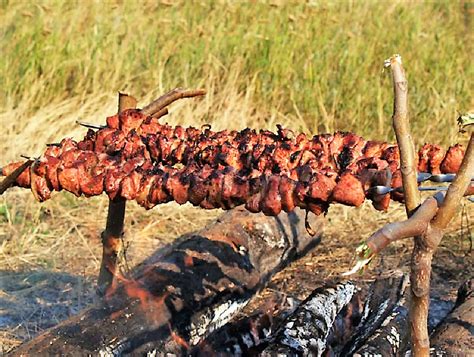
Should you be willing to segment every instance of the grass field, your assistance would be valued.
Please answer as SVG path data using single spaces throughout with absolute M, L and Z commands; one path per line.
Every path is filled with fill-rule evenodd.
M 39 155 L 47 143 L 69 136 L 81 137 L 85 131 L 73 123 L 77 120 L 100 123 L 116 110 L 116 91 L 126 91 L 137 97 L 141 106 L 173 87 L 206 88 L 209 94 L 202 100 L 182 101 L 171 108 L 168 122 L 198 126 L 210 122 L 216 129 L 252 127 L 274 129 L 277 123 L 308 133 L 350 130 L 369 138 L 393 140 L 391 125 L 392 93 L 390 75 L 382 71 L 384 59 L 397 52 L 403 55 L 410 85 L 410 106 L 413 131 L 417 145 L 428 141 L 445 145 L 466 140 L 457 133 L 455 121 L 459 113 L 473 110 L 472 22 L 473 6 L 467 2 L 335 1 L 304 4 L 284 2 L 179 1 L 40 1 L 36 2 L 0 0 L 0 165 L 19 158 L 20 154 Z M 104 222 L 107 200 L 103 197 L 85 201 L 64 193 L 41 205 L 34 201 L 30 192 L 13 189 L 0 198 L 0 283 L 12 282 L 11 272 L 22 272 L 17 277 L 34 290 L 35 283 L 28 284 L 29 271 L 65 272 L 80 277 L 82 292 L 74 281 L 70 303 L 77 308 L 89 301 L 100 255 L 99 233 Z M 148 212 L 131 203 L 127 212 L 127 237 L 134 239 L 128 254 L 133 264 L 154 248 L 177 235 L 203 225 L 218 214 L 184 206 L 167 205 Z M 3 329 L 3 343 L 14 345 L 73 312 L 68 310 L 52 317 L 46 314 L 43 323 L 37 321 L 38 311 L 25 309 L 29 295 L 11 287 L 0 289 L 0 301 L 18 301 L 12 305 L 26 311 L 13 328 Z M 366 220 L 367 232 L 391 218 L 403 216 L 399 206 L 384 215 L 366 207 L 361 211 L 343 208 L 330 211 L 330 218 L 335 222 Z M 0 309 L 0 322 L 12 312 Z

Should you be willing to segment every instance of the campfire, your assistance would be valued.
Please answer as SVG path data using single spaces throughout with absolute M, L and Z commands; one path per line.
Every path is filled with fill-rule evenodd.
M 65 190 L 79 196 L 91 197 L 105 193 L 110 197 L 107 225 L 102 237 L 104 247 L 98 290 L 103 297 L 101 303 L 20 347 L 17 354 L 56 353 L 118 355 L 130 353 L 155 355 L 165 352 L 198 355 L 232 354 L 259 355 L 299 355 L 327 353 L 369 355 L 379 348 L 388 355 L 397 355 L 408 349 L 408 290 L 417 296 L 416 288 L 421 286 L 413 276 L 410 288 L 404 274 L 381 277 L 368 288 L 346 281 L 319 287 L 304 300 L 290 303 L 283 298 L 262 305 L 253 315 L 242 318 L 235 317 L 267 283 L 273 275 L 319 243 L 324 217 L 331 203 L 359 207 L 368 197 L 377 210 L 387 210 L 391 200 L 405 202 L 410 213 L 419 207 L 410 220 L 392 224 L 375 233 L 359 250 L 359 259 L 352 273 L 358 271 L 391 242 L 407 237 L 422 236 L 428 241 L 437 236 L 430 253 L 434 251 L 450 218 L 438 218 L 463 196 L 474 193 L 471 177 L 473 172 L 472 135 L 467 150 L 457 144 L 445 150 L 438 145 L 426 144 L 418 150 L 417 158 L 406 154 L 413 149 L 403 141 L 408 128 L 395 125 L 399 145 L 367 140 L 353 133 L 338 132 L 310 137 L 278 126 L 276 133 L 267 130 L 213 131 L 209 125 L 201 128 L 171 126 L 162 122 L 170 104 L 179 99 L 202 96 L 206 91 L 174 89 L 142 109 L 136 109 L 136 99 L 120 94 L 118 114 L 108 117 L 104 126 L 79 123 L 89 129 L 81 142 L 68 138 L 49 144 L 41 157 L 8 164 L 0 170 L 5 179 L 0 185 L 0 193 L 12 186 L 30 188 L 38 202 L 50 199 L 53 191 Z M 185 236 L 158 252 L 127 277 L 118 268 L 126 200 L 133 200 L 146 209 L 172 201 L 181 204 L 190 203 L 205 209 L 219 208 L 230 211 L 212 225 L 199 232 Z M 441 190 L 440 186 L 425 186 L 424 182 L 453 182 L 445 199 L 444 192 L 411 207 L 414 191 Z M 403 122 L 403 91 L 395 85 L 396 102 L 394 119 Z M 457 306 L 461 308 L 473 296 L 461 291 Z M 401 64 L 395 57 L 392 61 L 395 84 Z M 432 339 L 442 348 L 444 343 L 440 333 Z M 415 341 L 412 348 L 417 356 L 420 348 Z

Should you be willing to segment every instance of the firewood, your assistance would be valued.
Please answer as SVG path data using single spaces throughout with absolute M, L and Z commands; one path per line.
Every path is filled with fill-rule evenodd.
M 474 294 L 473 287 L 474 281 L 471 279 L 463 284 L 459 290 L 455 308 L 435 331 L 431 338 L 431 343 L 434 350 L 433 354 L 436 356 L 462 356 L 460 355 L 470 356 L 474 355 Z
M 137 354 L 154 353 L 166 351 L 179 353 L 190 348 L 211 332 L 224 324 L 242 308 L 253 294 L 263 287 L 272 275 L 319 242 L 318 236 L 311 237 L 306 233 L 304 210 L 268 218 L 262 214 L 251 214 L 241 209 L 236 209 L 225 214 L 213 224 L 199 232 L 183 236 L 169 246 L 159 250 L 135 270 L 131 278 L 117 276 L 103 301 L 95 306 L 49 330 L 18 348 L 12 355 L 64 354 L 73 355 L 117 355 L 129 353 Z M 319 236 L 323 218 L 311 217 L 313 227 L 317 227 Z
M 395 306 L 391 314 L 383 321 L 381 325 L 368 339 L 361 348 L 354 353 L 354 356 L 366 357 L 380 354 L 387 357 L 391 356 L 395 357 L 404 355 L 409 349 L 409 337 L 408 294 L 406 291 L 404 295 Z M 438 298 L 432 297 L 430 300 L 430 307 L 428 319 L 428 330 L 431 331 L 447 316 L 454 306 L 454 302 L 448 301 Z
M 279 324 L 283 320 L 298 307 L 301 301 L 292 297 L 274 290 L 265 295 L 265 300 L 258 305 L 250 314 L 243 317 L 235 318 L 211 334 L 203 340 L 190 351 L 191 355 L 196 357 L 211 356 L 250 356 L 257 355 L 265 346 L 265 344 L 274 333 Z
M 350 282 L 337 284 L 336 286 L 326 286 L 315 289 L 301 304 L 283 323 L 266 349 L 261 354 L 261 356 L 272 356 L 276 355 L 293 356 L 307 355 L 320 356 L 325 351 L 327 338 L 331 328 L 337 315 L 340 311 L 351 299 L 355 290 L 354 284 Z
M 383 278 L 378 278 L 371 286 L 362 313 L 362 318 L 352 337 L 341 350 L 341 355 L 351 355 L 360 348 L 369 337 L 373 335 L 392 312 L 403 296 L 407 283 L 406 277 L 401 272 L 397 272 L 391 276 Z

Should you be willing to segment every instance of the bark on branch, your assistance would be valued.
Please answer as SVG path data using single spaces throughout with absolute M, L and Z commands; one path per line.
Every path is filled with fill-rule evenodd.
M 395 55 L 390 58 L 390 66 L 392 71 L 392 75 L 394 92 L 394 104 L 393 125 L 397 140 L 398 145 L 400 152 L 400 165 L 403 181 L 403 187 L 405 198 L 405 203 L 408 215 L 410 215 L 414 209 L 420 205 L 420 195 L 418 189 L 417 178 L 417 174 L 415 162 L 415 151 L 413 141 L 410 132 L 408 114 L 408 82 L 406 78 L 405 72 L 402 66 L 400 55 Z
M 164 111 L 165 107 L 166 107 L 173 102 L 179 99 L 185 98 L 189 98 L 198 96 L 202 96 L 206 94 L 206 91 L 201 89 L 195 90 L 187 90 L 180 88 L 175 88 L 157 99 L 143 108 L 141 112 L 146 115 L 160 117 L 166 114 Z

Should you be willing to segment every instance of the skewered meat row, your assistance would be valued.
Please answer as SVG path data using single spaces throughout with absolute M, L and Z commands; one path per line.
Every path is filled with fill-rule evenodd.
M 253 130 L 212 132 L 209 127 L 203 130 L 193 128 L 173 127 L 159 123 L 157 119 L 145 116 L 138 111 L 132 109 L 123 113 L 107 118 L 107 127 L 95 132 L 90 129 L 84 139 L 78 143 L 71 141 L 49 149 L 46 155 L 58 157 L 61 153 L 75 148 L 86 151 L 93 151 L 98 154 L 103 153 L 115 156 L 120 153 L 124 160 L 142 155 L 145 159 L 172 165 L 179 163 L 186 165 L 193 163 L 219 168 L 231 166 L 238 170 L 252 171 L 257 170 L 261 173 L 281 173 L 296 179 L 292 174 L 295 168 L 305 165 L 320 169 L 329 168 L 342 173 L 347 169 L 354 173 L 363 165 L 375 165 L 369 160 L 376 161 L 375 166 L 388 165 L 393 174 L 399 167 L 399 156 L 397 147 L 383 142 L 367 141 L 352 133 L 341 133 L 317 135 L 309 139 L 302 133 L 293 139 L 289 137 L 290 131 L 278 126 L 278 133 L 263 131 L 257 133 Z M 426 144 L 420 151 L 419 158 L 420 170 L 436 174 L 442 171 L 446 173 L 456 172 L 462 159 L 463 151 L 459 146 L 451 147 L 445 159 L 443 149 L 437 145 Z
M 258 134 L 255 130 L 245 129 L 239 132 L 226 130 L 217 132 L 212 131 L 210 127 L 203 129 L 175 127 L 159 123 L 157 119 L 145 116 L 138 111 L 132 109 L 124 113 L 107 118 L 107 127 L 96 132 L 89 131 L 84 140 L 77 144 L 78 148 L 113 155 L 120 152 L 127 157 L 144 155 L 153 161 L 171 165 L 178 163 L 184 164 L 195 163 L 220 168 L 231 166 L 238 170 L 257 170 L 268 173 L 280 173 L 289 175 L 294 168 L 308 164 L 315 168 L 330 168 L 341 173 L 347 169 L 354 171 L 357 167 L 357 161 L 363 158 L 377 158 L 387 161 L 393 173 L 399 167 L 399 156 L 397 147 L 383 142 L 366 141 L 352 133 L 341 133 L 317 135 L 309 139 L 305 134 L 294 135 L 290 130 L 278 126 L 277 134 L 267 130 L 261 130 Z M 442 172 L 456 172 L 462 159 L 463 151 L 456 146 L 451 151 L 447 158 L 455 157 L 455 160 L 444 160 L 444 151 L 440 146 L 427 144 L 420 151 L 420 168 L 425 172 L 436 174 Z
M 151 166 L 149 161 L 138 158 L 126 162 L 114 160 L 109 157 L 103 159 L 92 168 L 91 163 L 97 160 L 92 152 L 82 152 L 72 164 L 65 167 L 47 165 L 37 162 L 30 170 L 33 194 L 41 201 L 50 198 L 51 192 L 50 187 L 59 190 L 63 189 L 78 195 L 93 196 L 105 191 L 111 198 L 120 197 L 130 200 L 136 200 L 139 204 L 148 209 L 158 204 L 174 201 L 180 204 L 188 202 L 208 209 L 215 208 L 229 209 L 242 204 L 251 212 L 263 212 L 268 215 L 276 215 L 282 210 L 289 212 L 297 206 L 319 214 L 327 210 L 330 201 L 357 206 L 364 202 L 366 194 L 364 186 L 370 186 L 372 178 L 367 171 L 364 177 L 369 179 L 362 181 L 347 170 L 340 178 L 336 172 L 329 170 L 314 170 L 307 165 L 297 169 L 298 180 L 294 180 L 285 175 L 275 174 L 259 174 L 257 170 L 251 176 L 243 176 L 231 166 L 221 169 L 215 169 L 209 166 L 200 167 L 195 165 L 190 165 L 180 169 L 165 165 Z M 387 203 L 391 196 L 387 195 Z
M 188 201 L 206 208 L 230 208 L 244 203 L 251 212 L 262 211 L 267 214 L 277 214 L 280 210 L 291 211 L 296 205 L 318 213 L 325 211 L 330 201 L 357 206 L 363 202 L 366 196 L 371 199 L 377 209 L 387 209 L 391 194 L 377 195 L 370 190 L 371 186 L 382 185 L 401 186 L 397 148 L 384 143 L 366 141 L 351 133 L 315 136 L 310 140 L 321 147 L 304 151 L 300 156 L 313 155 L 312 159 L 297 162 L 297 166 L 288 167 L 284 170 L 248 165 L 244 167 L 220 162 L 186 161 L 186 167 L 181 169 L 153 160 L 146 146 L 134 129 L 128 131 L 124 145 L 113 153 L 107 153 L 104 146 L 117 141 L 103 140 L 100 136 L 108 128 L 96 133 L 89 131 L 84 140 L 76 143 L 70 139 L 65 139 L 57 146 L 50 146 L 40 160 L 36 161 L 30 170 L 23 173 L 17 180 L 18 186 L 31 187 L 36 198 L 41 201 L 48 199 L 52 191 L 64 189 L 77 195 L 93 196 L 106 192 L 111 199 L 120 196 L 127 199 L 135 199 L 146 208 L 172 200 L 182 204 Z M 426 145 L 420 150 L 419 170 L 427 169 L 435 173 L 446 167 L 456 172 L 464 154 L 459 146 L 451 147 L 445 158 L 440 156 L 438 146 Z M 3 175 L 12 171 L 20 164 L 11 164 L 3 169 Z M 391 192 L 392 199 L 403 199 L 403 193 Z M 280 162 L 291 161 L 291 152 L 288 156 L 280 155 Z M 267 163 L 277 156 L 273 151 L 271 155 L 265 156 Z M 339 157 L 325 163 L 322 157 L 329 158 Z M 358 154 L 355 158 L 352 150 L 356 145 Z M 263 153 L 254 160 L 260 164 Z M 210 135 L 226 137 L 221 132 Z M 344 160 L 347 164 L 343 170 L 340 165 Z M 273 133 L 273 140 L 280 144 Z M 194 147 L 195 142 L 191 141 L 189 146 Z M 243 133 L 234 133 L 234 138 Z M 178 126 L 175 131 L 182 132 Z

